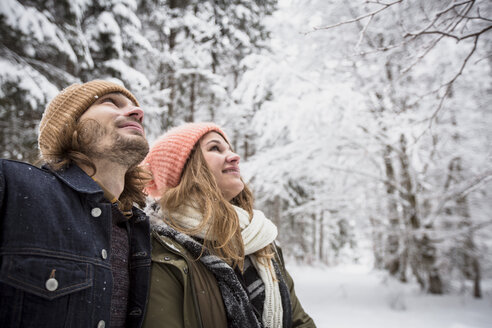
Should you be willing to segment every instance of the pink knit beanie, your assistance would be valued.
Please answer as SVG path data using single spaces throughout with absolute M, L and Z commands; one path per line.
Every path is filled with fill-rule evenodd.
M 201 123 L 188 123 L 172 129 L 156 140 L 142 164 L 152 173 L 153 178 L 146 186 L 145 191 L 151 196 L 155 198 L 160 198 L 162 194 L 166 189 L 176 187 L 180 181 L 182 172 L 185 165 L 195 144 L 199 141 L 201 137 L 211 131 L 215 131 L 221 134 L 227 140 L 226 134 L 214 123 L 203 122 Z

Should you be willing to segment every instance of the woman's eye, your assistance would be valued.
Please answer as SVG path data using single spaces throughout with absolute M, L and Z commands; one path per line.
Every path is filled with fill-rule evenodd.
M 216 145 L 213 146 L 208 150 L 213 151 L 220 151 L 219 147 Z

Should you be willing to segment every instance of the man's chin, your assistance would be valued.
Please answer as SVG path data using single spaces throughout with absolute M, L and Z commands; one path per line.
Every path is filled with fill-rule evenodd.
M 140 137 L 145 139 L 145 133 L 141 131 L 136 129 L 132 129 L 124 128 L 125 129 L 120 129 L 118 132 L 119 135 L 123 136 L 127 136 L 132 137 L 132 136 L 136 137 Z
M 144 159 L 147 154 L 149 150 L 149 145 L 145 137 L 141 135 L 135 134 L 118 134 L 118 137 L 113 139 L 113 144 L 107 150 L 107 156 L 112 158 L 112 160 L 122 165 L 129 167 L 133 167 L 137 165 Z
M 120 142 L 114 146 L 119 146 L 123 152 L 133 152 L 137 151 L 140 152 L 145 149 L 147 154 L 149 147 L 149 145 L 145 137 L 141 136 L 133 135 L 135 136 L 131 136 L 123 137 Z

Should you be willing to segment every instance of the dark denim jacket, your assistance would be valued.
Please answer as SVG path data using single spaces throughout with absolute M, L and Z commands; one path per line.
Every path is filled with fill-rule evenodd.
M 0 159 L 0 327 L 110 327 L 110 307 L 112 290 L 111 255 L 111 205 L 103 198 L 103 192 L 95 182 L 77 166 L 72 166 L 62 171 L 54 172 L 45 168 L 40 169 L 25 163 Z M 127 327 L 140 327 L 144 316 L 149 285 L 150 263 L 150 236 L 148 219 L 142 211 L 134 208 L 130 224 L 130 288 Z

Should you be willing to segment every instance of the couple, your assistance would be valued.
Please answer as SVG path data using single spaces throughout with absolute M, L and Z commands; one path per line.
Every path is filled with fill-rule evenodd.
M 106 81 L 96 80 L 83 84 L 75 84 L 62 91 L 48 105 L 40 122 L 38 144 L 44 165 L 41 169 L 21 162 L 0 159 L 0 322 L 2 327 L 303 327 L 314 327 L 312 320 L 303 310 L 295 296 L 292 280 L 285 268 L 280 250 L 274 245 L 277 229 L 262 213 L 253 209 L 252 195 L 239 175 L 239 157 L 232 150 L 224 132 L 213 123 L 190 123 L 171 130 L 159 139 L 149 151 L 142 124 L 144 114 L 134 96 L 125 87 Z M 152 199 L 145 213 L 137 208 L 146 207 L 146 194 Z

